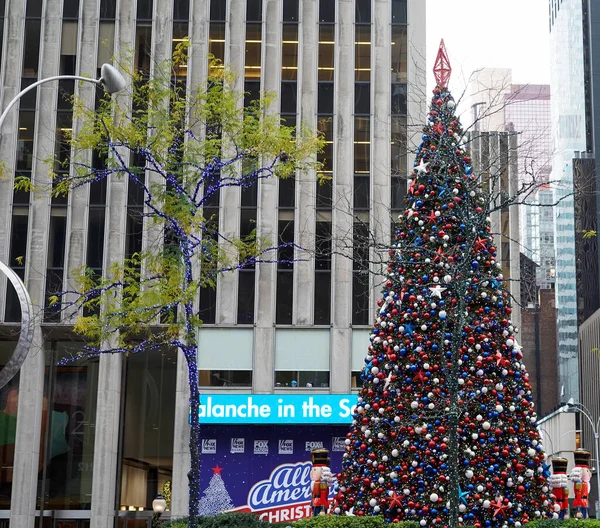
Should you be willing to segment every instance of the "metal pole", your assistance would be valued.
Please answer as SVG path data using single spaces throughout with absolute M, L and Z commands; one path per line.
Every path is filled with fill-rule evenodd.
M 598 499 L 595 504 L 595 509 L 596 519 L 600 519 L 600 470 L 599 447 L 599 435 L 597 429 L 593 429 L 594 433 L 595 443 L 595 454 L 596 462 L 595 467 L 596 473 L 597 489 Z M 590 421 L 592 428 L 594 427 L 594 423 Z M 588 493 L 588 500 L 589 498 L 589 491 Z

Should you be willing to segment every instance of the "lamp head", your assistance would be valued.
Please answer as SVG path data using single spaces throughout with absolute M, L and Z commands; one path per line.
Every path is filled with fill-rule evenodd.
M 105 91 L 110 94 L 113 94 L 122 90 L 126 87 L 126 82 L 124 78 L 118 70 L 111 65 L 106 63 L 101 66 L 101 77 L 99 81 L 103 86 Z
M 152 504 L 153 511 L 158 514 L 160 514 L 164 512 L 166 508 L 166 501 L 160 492 L 153 501 Z

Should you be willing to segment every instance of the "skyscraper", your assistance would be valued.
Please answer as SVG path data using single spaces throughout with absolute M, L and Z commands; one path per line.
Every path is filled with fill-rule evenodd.
M 208 213 L 218 219 L 220 231 L 242 237 L 256 226 L 263 234 L 310 249 L 320 247 L 317 257 L 289 264 L 263 265 L 221 276 L 215 289 L 205 288 L 197 301 L 204 325 L 199 333 L 200 347 L 199 372 L 202 391 L 236 397 L 306 395 L 314 406 L 323 398 L 350 393 L 368 346 L 368 330 L 379 288 L 375 272 L 354 253 L 351 245 L 368 231 L 383 245 L 391 239 L 391 217 L 402 205 L 408 169 L 406 151 L 426 112 L 421 88 L 424 84 L 425 6 L 421 0 L 211 0 L 29 0 L 21 2 L 1 0 L 0 5 L 2 106 L 23 88 L 40 79 L 61 74 L 97 76 L 99 66 L 114 56 L 149 75 L 186 35 L 192 44 L 185 82 L 196 85 L 207 79 L 209 53 L 230 66 L 248 101 L 264 90 L 279 94 L 279 111 L 288 124 L 305 123 L 322 131 L 327 142 L 322 158 L 330 183 L 318 186 L 315 173 L 284 181 L 268 181 L 247 190 L 225 188 Z M 35 346 L 17 377 L 0 392 L 0 524 L 10 510 L 11 526 L 33 528 L 36 509 L 69 518 L 90 519 L 92 527 L 112 527 L 115 516 L 146 518 L 156 492 L 170 489 L 172 515 L 186 514 L 187 486 L 186 474 L 188 413 L 182 359 L 173 349 L 130 357 L 104 356 L 98 360 L 57 366 L 57 361 L 80 349 L 62 315 L 47 308 L 47 297 L 73 283 L 75 271 L 84 264 L 101 274 L 108 259 L 128 256 L 142 248 L 146 231 L 140 198 L 123 180 L 94 184 L 63 198 L 41 199 L 13 189 L 13 175 L 47 178 L 51 169 L 43 161 L 55 152 L 68 162 L 68 139 L 79 127 L 67 98 L 73 93 L 94 105 L 93 87 L 63 80 L 58 86 L 49 84 L 25 97 L 3 125 L 0 157 L 12 177 L 0 181 L 0 257 L 23 277 L 37 310 Z M 305 422 L 289 420 L 287 429 L 254 425 L 235 430 L 235 422 L 217 419 L 205 428 L 202 456 L 236 455 L 229 463 L 229 480 L 242 471 L 250 475 L 245 484 L 270 477 L 271 466 L 249 467 L 251 454 L 269 454 L 269 445 L 295 463 L 305 461 L 304 451 L 325 438 L 335 463 L 339 422 L 323 419 L 321 429 L 310 429 Z M 0 365 L 5 365 L 14 348 L 20 314 L 13 290 L 0 282 Z M 236 507 L 245 505 L 247 488 L 228 489 Z M 234 485 L 224 477 L 225 487 Z

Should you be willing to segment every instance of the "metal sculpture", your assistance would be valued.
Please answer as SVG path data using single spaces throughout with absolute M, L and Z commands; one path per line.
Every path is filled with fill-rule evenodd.
M 9 267 L 0 261 L 0 272 L 4 273 L 8 278 L 15 290 L 20 303 L 21 313 L 21 328 L 19 338 L 12 357 L 0 372 L 0 389 L 7 385 L 10 380 L 17 374 L 24 362 L 31 347 L 33 342 L 34 326 L 32 319 L 33 306 L 29 295 L 21 278 Z

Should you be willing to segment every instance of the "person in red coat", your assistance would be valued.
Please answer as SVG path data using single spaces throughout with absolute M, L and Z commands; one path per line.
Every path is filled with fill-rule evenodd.
M 551 461 L 553 473 L 549 478 L 549 484 L 555 497 L 555 507 L 558 508 L 559 519 L 564 520 L 566 515 L 568 519 L 569 503 L 568 499 L 569 495 L 567 472 L 568 460 L 564 458 L 553 458 Z

